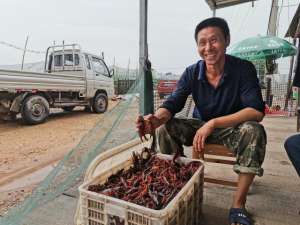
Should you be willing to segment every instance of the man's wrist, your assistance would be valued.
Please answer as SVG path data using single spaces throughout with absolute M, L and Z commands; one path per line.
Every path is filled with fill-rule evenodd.
M 217 120 L 215 119 L 211 119 L 209 122 L 211 127 L 214 129 L 217 128 Z
M 155 118 L 156 117 L 158 125 L 159 126 L 165 123 L 171 118 L 171 114 L 168 110 L 164 108 L 161 108 L 157 110 L 154 114 Z

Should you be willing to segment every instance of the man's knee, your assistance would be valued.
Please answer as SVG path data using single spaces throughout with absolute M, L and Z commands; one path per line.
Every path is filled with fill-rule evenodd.
M 184 126 L 183 120 L 182 122 L 181 119 L 175 118 L 173 118 L 171 119 L 161 126 L 160 126 L 158 131 L 159 135 L 165 135 L 167 134 L 171 136 L 172 137 L 176 137 L 181 136 L 179 135 L 183 132 Z
M 202 121 L 199 120 L 187 119 L 172 118 L 167 122 L 163 125 L 157 129 L 157 135 L 159 139 L 159 140 L 166 141 L 176 142 L 176 144 L 180 146 L 183 145 L 189 146 L 192 145 L 193 139 L 195 134 L 197 130 L 201 125 Z
M 254 173 L 260 176 L 263 174 L 263 170 L 261 166 L 264 160 L 266 147 L 266 136 L 264 128 L 261 124 L 253 121 L 249 121 L 244 123 L 239 126 L 239 130 L 237 134 L 237 143 L 235 143 L 238 149 L 237 152 L 237 163 L 234 170 L 239 173 Z
M 290 136 L 284 143 L 284 147 L 287 152 L 290 152 L 293 148 L 293 143 L 291 141 Z
M 300 149 L 300 134 L 296 135 L 294 135 L 286 139 L 285 144 L 284 142 L 284 147 L 288 153 L 289 152 L 296 151 L 296 149 Z
M 181 133 L 179 132 L 178 132 L 180 125 L 178 119 L 174 118 L 168 121 L 164 124 L 159 127 L 156 131 L 157 135 L 162 137 L 167 135 L 176 136 L 177 133 Z
M 156 129 L 156 135 L 159 137 L 165 137 L 168 133 L 167 129 L 165 124 L 162 125 Z
M 248 122 L 244 122 L 241 126 L 240 131 L 242 135 L 248 136 L 252 139 L 262 139 L 265 143 L 266 141 L 266 135 L 265 130 L 263 126 L 257 122 L 253 121 L 246 121 Z
M 157 140 L 159 151 L 164 154 L 171 154 L 177 151 L 178 149 L 182 151 L 182 147 L 180 143 L 175 140 L 170 134 L 170 130 L 168 130 L 167 125 L 168 124 L 163 124 L 157 129 L 156 130 Z

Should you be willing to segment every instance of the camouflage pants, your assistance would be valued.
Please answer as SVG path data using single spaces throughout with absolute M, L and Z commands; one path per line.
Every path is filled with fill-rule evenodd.
M 236 163 L 232 169 L 237 173 L 252 173 L 262 177 L 264 171 L 261 167 L 265 156 L 266 144 L 266 135 L 263 125 L 253 121 L 249 121 L 240 124 L 235 127 L 223 128 L 215 129 L 213 133 L 207 138 L 206 143 L 213 144 L 219 144 L 225 146 L 234 152 L 236 156 Z M 157 129 L 157 139 L 160 151 L 165 154 L 171 154 L 177 151 L 177 150 L 183 152 L 183 145 L 188 146 L 192 146 L 194 136 L 196 132 L 205 122 L 195 119 L 189 119 L 173 118 Z

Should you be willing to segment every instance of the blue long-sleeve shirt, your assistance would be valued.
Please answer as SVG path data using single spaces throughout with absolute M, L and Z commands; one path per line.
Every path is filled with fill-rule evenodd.
M 205 62 L 201 60 L 191 66 L 187 67 L 177 84 L 177 88 L 160 107 L 168 109 L 174 117 L 176 113 L 181 111 L 185 104 L 187 98 L 191 93 L 195 104 L 194 117 L 207 121 L 214 118 L 231 114 L 245 108 L 250 107 L 264 113 L 264 104 L 255 68 L 253 64 L 248 61 L 243 60 L 226 54 L 224 72 L 218 85 L 216 88 L 209 84 L 206 77 L 206 67 Z

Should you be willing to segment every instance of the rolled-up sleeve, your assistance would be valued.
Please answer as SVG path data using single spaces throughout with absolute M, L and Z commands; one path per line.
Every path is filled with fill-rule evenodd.
M 185 104 L 187 98 L 191 93 L 191 75 L 192 77 L 191 71 L 187 68 L 182 75 L 180 79 L 177 84 L 176 90 L 172 93 L 160 107 L 160 108 L 164 108 L 168 109 L 173 116 L 182 110 Z
M 265 108 L 259 83 L 257 76 L 256 70 L 253 64 L 249 62 L 244 64 L 244 70 L 242 76 L 241 74 L 240 91 L 241 101 L 243 105 L 244 108 L 249 107 L 253 108 L 263 113 L 264 113 L 264 108 Z

